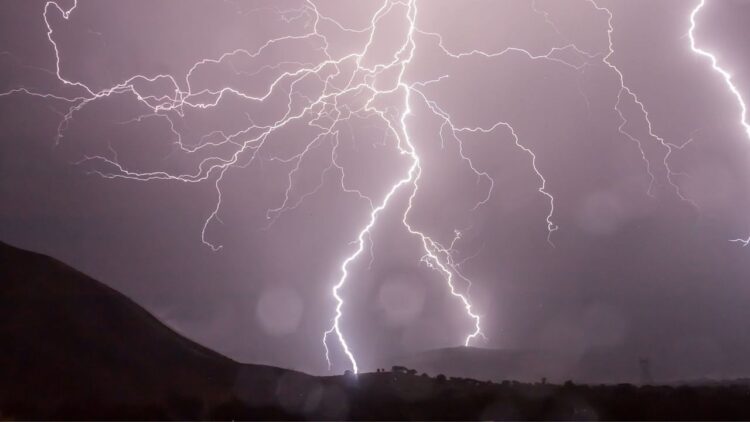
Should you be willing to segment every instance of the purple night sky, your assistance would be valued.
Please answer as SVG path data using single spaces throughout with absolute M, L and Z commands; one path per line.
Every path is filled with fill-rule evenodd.
M 386 357 L 463 344 L 477 322 L 464 310 L 463 296 L 480 319 L 481 333 L 468 341 L 475 347 L 552 350 L 578 354 L 601 348 L 623 356 L 648 356 L 662 378 L 750 376 L 750 248 L 729 240 L 750 236 L 750 137 L 743 127 L 739 100 L 709 59 L 691 49 L 691 15 L 700 0 L 588 0 L 450 1 L 446 0 L 288 1 L 56 1 L 4 0 L 0 31 L 0 241 L 53 256 L 126 294 L 179 332 L 238 361 L 284 366 L 316 374 L 329 374 L 322 337 L 333 325 L 337 302 L 332 293 L 348 257 L 346 279 L 337 294 L 345 300 L 338 326 L 361 370 L 372 370 Z M 750 96 L 750 1 L 708 0 L 695 16 L 694 42 L 717 58 L 741 96 Z M 333 373 L 352 367 L 334 330 L 327 340 Z

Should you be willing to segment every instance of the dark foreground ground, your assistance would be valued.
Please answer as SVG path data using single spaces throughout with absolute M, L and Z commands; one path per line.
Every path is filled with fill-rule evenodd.
M 658 386 L 636 387 L 631 385 L 603 386 L 525 384 L 516 383 L 492 384 L 466 380 L 440 381 L 434 378 L 389 373 L 361 374 L 356 380 L 343 377 L 319 378 L 293 386 L 284 386 L 283 376 L 276 386 L 279 394 L 264 396 L 231 396 L 218 400 L 208 400 L 201 397 L 174 396 L 154 402 L 105 404 L 94 402 L 61 403 L 54 407 L 38 406 L 32 397 L 26 403 L 4 404 L 2 419 L 107 420 L 195 420 L 409 420 L 750 420 L 750 389 L 743 386 L 705 387 L 662 387 Z
M 404 420 L 477 420 L 505 419 L 520 420 L 564 419 L 669 420 L 750 420 L 750 384 L 742 380 L 733 385 L 656 387 L 526 384 L 511 382 L 498 383 L 395 372 L 384 372 L 332 377 L 316 377 L 280 368 L 239 363 L 195 343 L 168 328 L 141 307 L 119 293 L 56 260 L 0 243 L 0 420 L 237 420 L 260 419 L 329 420 L 334 419 Z

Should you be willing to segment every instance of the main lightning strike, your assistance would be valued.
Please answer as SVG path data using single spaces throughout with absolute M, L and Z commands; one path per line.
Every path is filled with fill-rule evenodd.
M 398 141 L 397 145 L 401 154 L 406 154 L 410 156 L 412 163 L 406 176 L 393 185 L 380 205 L 372 210 L 368 224 L 361 230 L 357 239 L 357 249 L 342 262 L 341 267 L 341 276 L 338 282 L 332 287 L 332 294 L 336 300 L 336 314 L 331 328 L 325 332 L 322 340 L 325 350 L 325 355 L 330 370 L 331 363 L 327 341 L 328 335 L 335 334 L 344 352 L 351 364 L 354 373 L 358 373 L 358 364 L 341 330 L 340 323 L 343 312 L 344 299 L 340 296 L 340 290 L 348 280 L 349 274 L 348 266 L 364 251 L 366 237 L 371 236 L 371 230 L 375 225 L 378 216 L 386 207 L 402 186 L 414 182 L 420 170 L 419 165 L 419 158 L 409 137 L 406 125 L 406 117 L 411 113 L 410 102 L 410 89 L 403 81 L 403 77 L 406 67 L 413 57 L 414 45 L 413 37 L 416 14 L 416 0 L 409 0 L 407 16 L 410 24 L 405 43 L 396 54 L 397 59 L 400 55 L 407 53 L 407 57 L 395 62 L 400 68 L 396 85 L 398 89 L 404 89 L 404 100 L 400 121 L 400 131 L 388 124 Z M 372 42 L 376 24 L 376 18 L 371 22 L 373 29 L 365 49 L 361 55 L 365 55 Z M 368 106 L 374 98 L 374 96 L 368 100 Z M 357 65 L 361 66 L 358 58 Z M 416 191 L 416 184 L 413 190 Z

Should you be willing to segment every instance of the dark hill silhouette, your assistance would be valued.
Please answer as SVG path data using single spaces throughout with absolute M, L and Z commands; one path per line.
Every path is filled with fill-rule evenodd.
M 426 351 L 410 355 L 384 359 L 378 366 L 389 367 L 394 364 L 402 364 L 422 372 L 433 373 L 443 373 L 450 376 L 473 378 L 498 382 L 505 380 L 515 380 L 525 382 L 537 382 L 543 377 L 552 382 L 563 382 L 570 380 L 581 383 L 617 383 L 638 381 L 638 364 L 637 355 L 629 355 L 623 352 L 604 349 L 588 351 L 584 354 L 578 354 L 540 350 L 492 349 L 469 347 L 454 347 Z
M 123 295 L 56 260 L 0 243 L 0 419 L 85 420 L 89 419 L 182 420 L 208 419 L 223 420 L 273 419 L 430 420 L 523 420 L 566 419 L 668 420 L 750 419 L 750 386 L 746 381 L 712 386 L 660 387 L 562 385 L 511 382 L 493 383 L 467 378 L 448 378 L 437 373 L 417 375 L 406 361 L 395 371 L 327 377 L 314 377 L 294 371 L 265 366 L 240 364 L 179 335 Z M 459 349 L 436 352 L 437 360 L 454 359 L 462 365 L 474 360 L 477 370 L 497 357 L 496 351 Z M 516 364 L 510 356 L 505 364 L 508 371 Z M 535 358 L 535 364 L 543 364 L 544 356 Z M 486 381 L 487 372 L 475 377 Z
M 289 378 L 312 378 L 300 373 L 259 365 L 241 365 L 174 332 L 133 301 L 105 285 L 58 261 L 43 255 L 18 249 L 0 242 L 0 405 L 33 405 L 36 416 L 54 415 L 60 408 L 75 404 L 124 405 L 133 406 L 182 400 L 187 397 L 199 397 L 206 402 L 222 400 L 235 393 L 250 395 L 262 406 L 264 400 L 269 402 L 275 392 L 270 390 L 282 376 Z

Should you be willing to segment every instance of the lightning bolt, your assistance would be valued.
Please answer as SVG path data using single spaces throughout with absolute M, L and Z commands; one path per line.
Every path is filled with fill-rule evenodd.
M 594 66 L 602 66 L 617 76 L 618 87 L 613 109 L 620 121 L 617 131 L 637 147 L 649 179 L 648 195 L 652 197 L 657 175 L 640 138 L 629 132 L 630 121 L 623 108 L 628 101 L 637 106 L 649 137 L 664 149 L 662 163 L 668 183 L 682 200 L 692 203 L 681 191 L 676 178 L 682 174 L 671 169 L 668 158 L 688 143 L 675 144 L 656 134 L 646 105 L 627 84 L 623 71 L 611 60 L 615 54 L 613 13 L 593 0 L 584 0 L 607 18 L 607 51 L 587 52 L 565 38 L 549 14 L 532 1 L 529 5 L 564 41 L 541 52 L 512 46 L 495 52 L 478 49 L 459 51 L 449 48 L 442 34 L 419 28 L 417 0 L 382 0 L 364 28 L 352 28 L 321 12 L 313 0 L 304 0 L 297 9 L 257 8 L 242 13 L 274 12 L 283 24 L 303 26 L 303 33 L 269 39 L 254 50 L 238 49 L 197 61 L 180 77 L 169 74 L 137 74 L 102 90 L 64 76 L 60 51 L 49 16 L 55 13 L 67 21 L 79 6 L 76 0 L 68 8 L 47 0 L 42 15 L 47 30 L 46 36 L 54 55 L 55 69 L 51 71 L 64 92 L 43 92 L 21 86 L 0 94 L 0 98 L 22 93 L 65 106 L 54 141 L 59 145 L 76 113 L 100 100 L 120 95 L 134 99 L 145 112 L 120 124 L 134 124 L 151 118 L 166 122 L 168 135 L 180 153 L 201 158 L 191 172 L 135 171 L 121 162 L 116 147 L 108 141 L 105 155 L 86 155 L 76 163 L 90 167 L 89 171 L 101 177 L 145 182 L 163 180 L 184 183 L 213 183 L 217 200 L 202 225 L 201 241 L 215 252 L 223 247 L 209 239 L 208 230 L 213 222 L 221 223 L 223 180 L 229 170 L 267 162 L 289 168 L 280 204 L 267 210 L 267 231 L 284 215 L 321 190 L 329 174 L 336 174 L 341 191 L 356 198 L 369 211 L 347 253 L 338 265 L 339 278 L 330 286 L 335 308 L 331 324 L 321 337 L 329 369 L 333 366 L 329 342 L 335 339 L 355 374 L 360 369 L 353 348 L 344 335 L 345 288 L 352 280 L 352 266 L 369 248 L 372 265 L 372 236 L 383 213 L 399 205 L 398 196 L 406 198 L 400 211 L 401 226 L 420 246 L 421 262 L 438 273 L 473 327 L 462 339 L 466 347 L 484 336 L 480 313 L 473 308 L 470 296 L 472 281 L 460 269 L 472 256 L 457 261 L 457 248 L 467 228 L 455 228 L 452 240 L 441 243 L 438 236 L 425 232 L 411 216 L 423 177 L 422 158 L 408 127 L 418 104 L 441 125 L 435 137 L 444 146 L 454 141 L 458 148 L 458 159 L 487 187 L 483 197 L 468 210 L 473 212 L 490 202 L 496 181 L 465 152 L 464 140 L 476 134 L 494 134 L 501 131 L 509 135 L 514 146 L 528 158 L 531 172 L 538 182 L 537 190 L 548 206 L 544 221 L 549 245 L 554 247 L 553 235 L 559 228 L 555 221 L 555 199 L 534 150 L 525 143 L 514 123 L 501 118 L 486 124 L 458 121 L 427 89 L 450 80 L 450 74 L 427 80 L 409 80 L 406 76 L 418 48 L 423 45 L 434 47 L 448 60 L 458 62 L 470 57 L 485 61 L 511 56 L 534 63 L 543 63 L 577 75 Z M 383 145 L 391 143 L 409 165 L 380 198 L 372 197 L 348 182 L 347 169 L 339 159 L 342 130 L 354 121 L 374 123 L 383 130 Z M 266 122 L 257 122 L 247 113 L 247 125 L 237 130 L 213 130 L 192 143 L 185 140 L 177 122 L 189 113 L 211 109 L 231 98 L 253 104 L 283 103 L 281 114 Z M 201 87 L 195 75 L 212 66 L 227 66 L 237 75 L 249 78 L 264 75 L 273 75 L 260 92 L 250 92 L 227 85 L 216 88 Z M 316 54 L 316 59 L 278 61 L 249 72 L 238 67 L 233 60 L 261 60 L 270 49 L 303 44 Z M 394 52 L 385 59 L 370 64 L 378 32 L 386 30 L 384 20 L 397 13 L 406 25 Z M 286 155 L 269 151 L 279 131 L 299 123 L 315 131 L 315 135 L 300 141 L 300 150 Z M 297 193 L 296 183 L 314 151 L 330 151 L 330 160 L 312 189 Z M 744 101 L 726 71 L 719 67 L 714 56 L 694 45 L 695 18 L 706 1 L 702 1 L 692 12 L 690 35 L 692 50 L 711 59 L 714 70 L 722 75 L 742 107 L 742 123 L 750 137 Z M 335 54 L 330 36 L 322 26 L 363 41 L 359 50 Z M 308 83 L 317 87 L 314 94 L 300 88 Z M 156 89 L 157 83 L 170 87 L 167 91 Z M 750 244 L 750 239 L 734 241 Z
M 330 370 L 331 362 L 327 341 L 329 335 L 335 334 L 344 352 L 351 364 L 353 372 L 357 373 L 359 369 L 354 355 L 341 330 L 340 324 L 343 313 L 344 300 L 340 293 L 349 278 L 348 266 L 364 251 L 366 238 L 370 235 L 379 215 L 388 205 L 391 200 L 402 187 L 409 184 L 413 185 L 416 192 L 416 180 L 420 171 L 419 158 L 409 136 L 406 122 L 407 116 L 411 113 L 410 100 L 410 90 L 408 86 L 403 80 L 404 73 L 413 56 L 415 46 L 413 37 L 417 10 L 415 0 L 409 0 L 407 15 L 409 23 L 409 29 L 404 43 L 396 54 L 396 60 L 389 65 L 398 67 L 399 71 L 395 89 L 404 91 L 404 99 L 399 121 L 400 125 L 400 130 L 393 126 L 383 113 L 379 113 L 388 123 L 391 130 L 397 138 L 397 146 L 401 154 L 408 155 L 412 162 L 407 175 L 391 187 L 380 205 L 372 210 L 368 223 L 360 232 L 357 239 L 357 249 L 341 263 L 341 277 L 332 289 L 332 294 L 336 301 L 335 315 L 332 327 L 324 333 L 322 341 L 325 351 L 326 358 Z M 371 23 L 372 30 L 363 55 L 372 43 L 376 25 L 376 21 L 379 15 L 376 13 Z M 356 64 L 361 67 L 360 57 Z M 369 98 L 368 105 L 372 102 L 374 98 Z M 387 70 L 389 67 L 383 67 L 381 71 Z M 376 95 L 384 92 L 376 91 Z
M 728 89 L 736 99 L 739 110 L 739 118 L 738 123 L 744 128 L 746 136 L 750 139 L 750 122 L 748 122 L 747 107 L 744 99 L 739 89 L 734 83 L 732 76 L 728 71 L 720 66 L 718 60 L 715 55 L 708 51 L 699 47 L 696 42 L 695 31 L 697 24 L 696 20 L 699 14 L 706 4 L 706 0 L 701 0 L 690 14 L 690 25 L 688 35 L 691 50 L 696 54 L 708 59 L 714 72 L 721 76 L 725 83 Z M 746 248 L 750 243 L 750 237 L 745 238 L 731 239 L 730 242 L 740 243 Z

